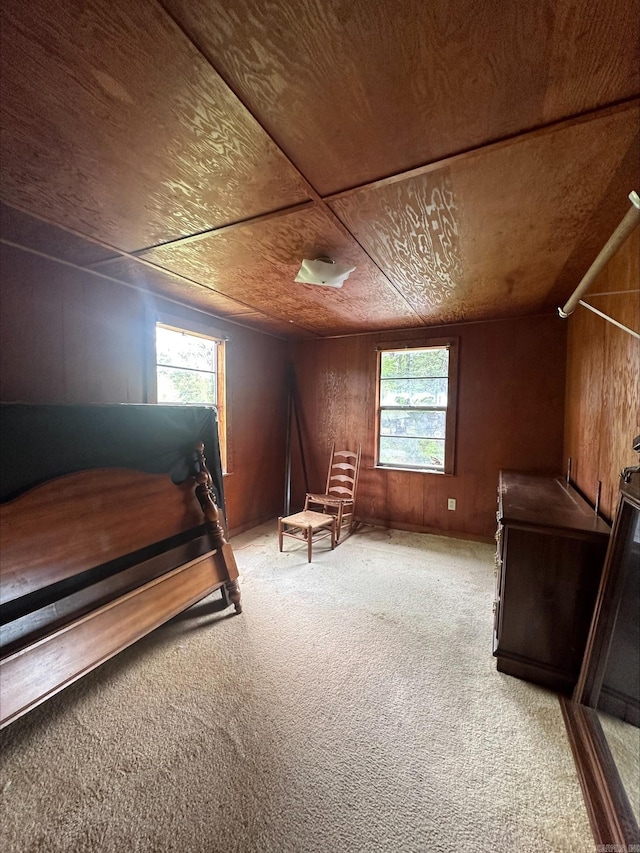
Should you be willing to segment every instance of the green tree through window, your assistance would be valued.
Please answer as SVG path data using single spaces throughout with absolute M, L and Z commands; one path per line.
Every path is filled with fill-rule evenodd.
M 451 362 L 451 345 L 439 346 L 380 351 L 379 358 L 378 464 L 382 466 L 444 472 L 449 468 L 450 455 L 447 451 L 447 443 L 452 438 L 447 428 L 452 419 L 448 417 Z
M 219 441 L 223 470 L 227 472 L 227 430 L 225 380 L 225 340 L 222 336 L 206 335 L 205 330 L 196 332 L 179 328 L 164 322 L 157 322 L 155 328 L 156 370 L 156 402 L 166 404 L 197 405 L 211 405 L 217 408 Z
M 158 402 L 165 403 L 206 404 L 218 405 L 218 341 L 188 333 L 184 331 L 165 327 L 158 323 L 156 331 L 157 391 Z

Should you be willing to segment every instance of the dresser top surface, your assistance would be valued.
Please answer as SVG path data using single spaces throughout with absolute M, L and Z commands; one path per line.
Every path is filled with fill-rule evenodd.
M 504 524 L 521 524 L 529 526 L 555 528 L 607 536 L 611 533 L 609 525 L 598 517 L 586 501 L 561 477 L 540 476 L 511 471 L 501 471 L 499 483 L 499 519 Z

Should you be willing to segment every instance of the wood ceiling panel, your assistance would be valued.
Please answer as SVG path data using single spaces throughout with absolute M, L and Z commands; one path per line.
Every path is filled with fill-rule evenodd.
M 501 316 L 552 309 L 564 303 L 628 209 L 628 193 L 637 185 L 640 176 L 638 138 L 640 111 L 637 107 L 565 128 L 462 163 L 451 169 L 455 195 L 460 201 L 459 225 L 466 294 L 478 316 Z
M 427 322 L 449 322 L 524 314 L 554 307 L 563 292 L 568 297 L 580 278 L 568 271 L 584 273 L 628 206 L 626 195 L 638 182 L 637 107 L 530 138 L 512 145 L 459 160 L 450 167 L 402 181 L 359 191 L 331 202 L 331 207 Z
M 252 313 L 254 308 L 242 304 L 198 283 L 186 280 L 163 270 L 159 270 L 130 258 L 123 257 L 98 265 L 95 270 L 114 279 L 131 284 L 140 289 L 150 291 L 157 295 L 184 302 L 206 311 L 210 311 L 222 317 L 229 317 Z
M 236 316 L 233 320 L 241 325 L 263 332 L 272 334 L 282 338 L 293 339 L 310 339 L 318 337 L 313 333 L 296 325 L 293 321 L 285 321 L 273 318 L 258 312 L 253 312 Z
M 80 265 L 84 265 L 101 261 L 114 256 L 114 252 L 100 246 L 82 237 L 75 235 L 56 226 L 38 219 L 0 202 L 0 232 L 2 239 L 56 258 Z
M 302 338 L 313 337 L 312 333 L 290 321 L 282 320 L 266 315 L 206 287 L 177 277 L 169 272 L 154 269 L 134 259 L 122 257 L 122 258 L 98 265 L 96 270 L 117 280 L 131 284 L 141 290 L 149 291 L 155 295 L 173 300 L 219 317 L 254 329 L 285 338 Z
M 580 232 L 575 232 L 570 254 L 548 295 L 547 305 L 551 307 L 564 305 L 623 217 L 631 206 L 628 196 L 631 189 L 640 186 L 640 132 L 637 131 L 625 155 L 619 162 L 617 167 L 611 166 L 608 185 L 599 204 L 591 205 L 591 209 L 585 209 Z M 598 144 L 602 147 L 602 140 L 598 140 Z M 577 194 L 574 190 L 574 199 Z
M 584 112 L 599 106 L 637 95 L 640 91 L 640 20 L 638 0 L 612 0 L 594 5 L 587 0 L 553 0 L 551 12 L 553 20 L 548 53 L 546 89 L 541 123 L 546 124 L 566 115 Z
M 161 0 L 271 135 L 323 196 L 433 161 L 447 155 L 637 94 L 640 89 L 637 0 L 614 0 L 597 6 L 597 15 L 589 0 L 556 0 L 544 3 L 524 3 L 517 0 L 397 0 L 387 3 L 368 0 L 303 0 L 293 3 L 288 0 L 204 0 Z
M 26 210 L 128 251 L 303 201 L 307 196 L 296 172 L 171 19 L 153 0 L 66 0 L 61 4 L 44 0 L 8 0 L 3 4 L 2 97 L 2 173 L 5 198 Z
M 457 294 L 463 283 L 455 199 L 448 168 L 437 172 L 371 190 L 364 190 L 330 203 L 332 208 L 405 296 L 416 312 L 428 322 L 438 319 L 448 322 L 460 319 Z
M 308 330 L 323 334 L 344 334 L 371 328 L 391 328 L 420 325 L 421 320 L 380 272 L 357 243 L 344 233 L 328 214 L 317 206 L 287 215 L 251 224 L 180 245 L 160 247 L 144 253 L 143 257 L 161 266 L 202 282 L 231 297 L 252 305 L 259 311 L 286 321 L 291 319 Z M 298 284 L 294 280 L 303 258 L 314 259 L 325 254 L 337 262 L 357 267 L 341 289 Z

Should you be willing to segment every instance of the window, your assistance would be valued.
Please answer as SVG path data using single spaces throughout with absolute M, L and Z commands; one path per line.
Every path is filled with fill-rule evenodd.
M 156 330 L 157 402 L 162 403 L 205 404 L 218 405 L 218 348 L 221 342 L 215 339 L 173 328 L 157 323 Z
M 428 346 L 381 349 L 378 353 L 377 465 L 383 467 L 410 469 L 452 474 L 454 469 L 455 427 L 455 406 L 457 367 L 457 341 L 431 341 Z
M 218 412 L 220 446 L 223 470 L 226 470 L 225 364 L 225 338 L 183 329 L 157 321 L 155 328 L 156 402 L 166 404 L 203 405 L 214 405 Z

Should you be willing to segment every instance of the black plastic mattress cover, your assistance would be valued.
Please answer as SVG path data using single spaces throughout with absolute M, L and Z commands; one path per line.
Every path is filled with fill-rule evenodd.
M 157 404 L 73 405 L 1 403 L 0 408 L 0 503 L 12 499 L 37 485 L 58 477 L 87 469 L 116 467 L 169 475 L 174 483 L 180 483 L 197 472 L 196 443 L 202 441 L 218 504 L 224 514 L 225 506 L 216 409 L 212 407 L 176 406 Z

